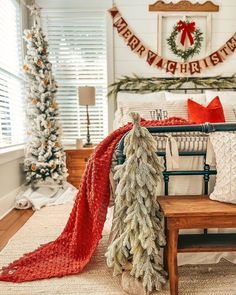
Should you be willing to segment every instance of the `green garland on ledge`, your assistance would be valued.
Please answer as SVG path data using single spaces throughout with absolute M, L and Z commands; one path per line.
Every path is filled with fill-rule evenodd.
M 236 73 L 229 77 L 223 77 L 219 76 L 213 77 L 189 77 L 167 78 L 162 78 L 154 77 L 148 78 L 140 77 L 134 74 L 133 76 L 124 76 L 116 82 L 109 85 L 110 92 L 109 90 L 108 96 L 114 95 L 116 96 L 119 91 L 132 91 L 138 93 L 152 92 L 175 89 L 177 90 L 181 89 L 182 86 L 186 87 L 199 89 L 203 88 L 216 89 L 229 89 L 236 88 Z
M 200 53 L 202 41 L 203 41 L 203 33 L 198 28 L 194 31 L 193 35 L 194 39 L 194 46 L 189 48 L 185 50 L 183 50 L 177 47 L 176 40 L 176 38 L 179 32 L 177 24 L 176 26 L 174 26 L 173 30 L 169 38 L 167 38 L 167 43 L 172 53 L 179 57 L 185 61 L 187 61 L 187 60 L 195 55 Z

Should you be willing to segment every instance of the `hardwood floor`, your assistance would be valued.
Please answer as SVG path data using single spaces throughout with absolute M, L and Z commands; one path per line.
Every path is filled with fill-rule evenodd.
M 8 213 L 4 218 L 0 220 L 0 251 L 3 249 L 11 237 L 26 223 L 29 218 L 33 215 L 34 211 L 30 209 L 24 210 L 20 210 L 14 209 L 9 213 Z

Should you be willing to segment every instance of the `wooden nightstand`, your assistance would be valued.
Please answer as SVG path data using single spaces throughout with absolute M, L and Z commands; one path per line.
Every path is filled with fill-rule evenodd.
M 77 188 L 79 188 L 80 183 L 87 163 L 90 156 L 93 152 L 95 148 L 95 146 L 91 147 L 78 149 L 65 150 L 66 156 L 66 165 L 68 170 L 68 174 L 67 181 L 73 185 Z

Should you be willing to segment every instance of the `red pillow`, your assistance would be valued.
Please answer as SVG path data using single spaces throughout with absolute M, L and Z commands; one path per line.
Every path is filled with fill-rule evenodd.
M 188 99 L 188 116 L 189 122 L 198 124 L 207 122 L 214 123 L 221 122 L 225 122 L 224 112 L 223 109 L 222 105 L 218 96 L 216 96 L 206 107 L 190 99 Z

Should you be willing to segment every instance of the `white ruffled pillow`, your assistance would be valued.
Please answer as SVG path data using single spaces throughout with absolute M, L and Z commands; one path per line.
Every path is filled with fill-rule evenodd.
M 190 93 L 184 94 L 186 93 L 177 93 L 167 92 L 168 91 L 164 92 L 166 101 L 185 101 L 187 106 L 187 100 L 190 99 L 191 99 L 199 103 L 204 105 L 206 102 L 206 95 L 203 93 L 193 93 L 195 94 Z
M 210 140 L 213 146 L 214 151 L 216 159 L 216 170 L 217 168 L 216 183 L 213 191 L 210 195 L 210 199 L 215 200 L 222 202 L 232 203 L 236 204 L 236 134 L 228 132 L 216 132 L 210 135 Z
M 126 107 L 134 107 L 141 106 L 144 104 L 150 103 L 151 104 L 158 104 L 164 101 L 165 101 L 164 92 L 157 92 L 141 94 L 137 93 L 122 92 L 118 92 L 117 97 L 117 109 L 123 108 Z
M 205 92 L 206 96 L 206 100 L 208 104 L 211 100 L 217 96 L 220 98 L 221 103 L 223 107 L 225 118 L 226 122 L 236 122 L 236 91 L 214 91 L 206 90 Z
M 122 126 L 131 121 L 129 114 L 131 112 L 139 112 L 142 118 L 149 120 L 154 119 L 152 113 L 154 111 L 157 109 L 162 109 L 165 100 L 164 96 L 164 92 L 158 92 L 141 94 L 137 93 L 119 92 L 117 96 L 117 110 L 115 113 L 115 119 L 113 123 L 114 130 L 115 129 Z

